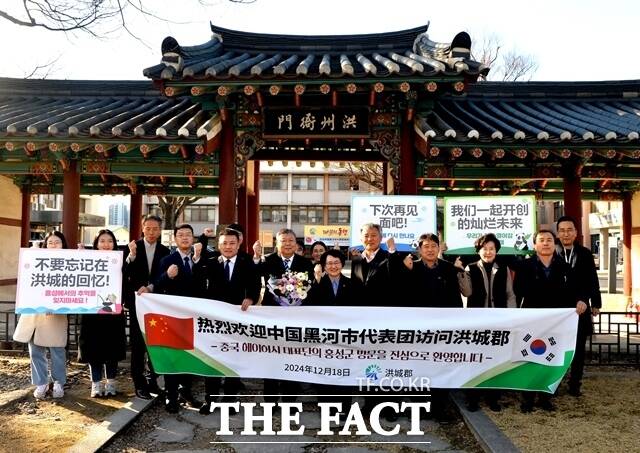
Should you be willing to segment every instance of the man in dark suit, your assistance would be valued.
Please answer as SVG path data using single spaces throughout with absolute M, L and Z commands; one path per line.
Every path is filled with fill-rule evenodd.
M 306 272 L 309 280 L 313 279 L 313 265 L 309 259 L 295 254 L 297 247 L 295 231 L 283 227 L 276 235 L 276 251 L 262 259 L 262 247 L 258 240 L 254 244 L 254 261 L 258 266 L 259 275 L 264 278 L 265 286 L 271 277 L 279 278 L 288 270 L 295 272 Z M 294 395 L 298 390 L 296 383 L 291 381 L 268 379 L 264 379 L 264 396 L 266 402 L 278 402 L 278 395 Z M 269 306 L 280 306 L 269 290 L 265 288 L 262 305 Z M 289 402 L 296 401 L 294 396 L 284 396 L 282 401 Z
M 587 306 L 586 311 L 579 316 L 575 353 L 571 366 L 569 382 L 569 394 L 576 397 L 581 396 L 581 382 L 583 374 L 586 340 L 593 332 L 592 316 L 598 316 L 602 303 L 597 272 L 591 251 L 577 243 L 577 230 L 575 220 L 568 216 L 563 216 L 558 219 L 556 226 L 560 243 L 556 248 L 556 252 L 570 267 L 573 281 L 578 282 L 586 288 L 584 302 Z
M 240 235 L 237 230 L 227 228 L 220 233 L 218 242 L 219 256 L 199 260 L 194 269 L 205 280 L 205 297 L 241 306 L 241 310 L 245 311 L 259 299 L 260 285 L 257 267 L 250 257 L 239 255 Z M 205 390 L 206 400 L 200 409 L 202 415 L 210 413 L 210 405 L 214 400 L 214 395 L 219 394 L 221 378 L 217 377 L 206 377 L 205 382 Z M 239 378 L 226 377 L 224 383 L 225 403 L 236 400 L 231 395 L 237 394 L 239 389 Z
M 394 286 L 391 282 L 388 259 L 389 253 L 380 248 L 382 237 L 382 230 L 379 224 L 368 223 L 360 227 L 361 239 L 364 249 L 360 254 L 352 259 L 351 270 L 351 278 L 361 284 L 363 288 L 362 295 L 362 305 L 367 306 L 385 306 L 389 305 L 389 293 Z
M 177 250 L 161 259 L 158 276 L 153 288 L 155 293 L 184 296 L 185 297 L 201 297 L 203 293 L 202 281 L 194 275 L 193 266 L 200 260 L 202 249 L 202 243 L 194 244 L 193 228 L 188 223 L 174 227 L 174 234 Z M 179 396 L 193 407 L 200 407 L 201 403 L 197 402 L 191 392 L 191 375 L 181 374 L 183 375 L 165 375 L 165 386 L 166 394 L 165 409 L 170 413 L 176 413 L 180 410 L 178 400 Z M 179 393 L 179 385 L 183 386 Z
M 289 270 L 293 272 L 306 272 L 310 282 L 314 275 L 312 262 L 307 258 L 296 254 L 297 247 L 296 236 L 294 231 L 290 229 L 280 229 L 276 236 L 276 252 L 268 255 L 261 259 L 261 247 L 258 243 L 254 245 L 254 260 L 258 265 L 259 273 L 265 280 L 265 284 L 272 277 L 280 278 L 285 272 Z M 277 306 L 279 305 L 271 293 L 267 289 L 264 294 L 262 305 L 269 306 Z
M 151 399 L 151 393 L 161 393 L 157 384 L 157 377 L 149 360 L 149 376 L 145 378 L 145 362 L 146 346 L 137 320 L 135 302 L 135 293 L 153 292 L 153 282 L 156 278 L 158 273 L 160 260 L 169 254 L 170 250 L 159 242 L 162 221 L 158 216 L 149 215 L 144 218 L 142 224 L 143 239 L 130 242 L 128 246 L 128 253 L 124 261 L 124 272 L 125 286 L 124 301 L 125 307 L 129 309 L 130 323 L 131 360 L 131 375 L 134 383 L 136 396 L 145 399 Z
M 587 306 L 583 300 L 584 289 L 582 284 L 574 280 L 570 267 L 555 251 L 555 235 L 549 230 L 539 230 L 534 237 L 535 256 L 522 262 L 516 270 L 514 281 L 514 291 L 522 308 L 575 308 L 579 316 L 587 311 Z M 538 398 L 538 405 L 547 412 L 555 409 L 551 401 L 551 395 L 539 392 L 524 392 L 521 407 L 522 412 L 532 412 L 537 394 Z

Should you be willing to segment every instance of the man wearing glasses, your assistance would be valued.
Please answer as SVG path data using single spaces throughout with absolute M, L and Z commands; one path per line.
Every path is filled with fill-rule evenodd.
M 579 320 L 574 358 L 571 365 L 569 384 L 569 394 L 576 397 L 581 396 L 581 382 L 583 374 L 586 339 L 593 333 L 592 316 L 598 316 L 602 304 L 598 278 L 593 256 L 590 250 L 577 243 L 576 239 L 578 233 L 575 220 L 568 216 L 561 216 L 557 222 L 557 230 L 560 243 L 556 249 L 556 253 L 569 265 L 574 280 L 585 286 L 585 294 L 589 295 L 589 300 L 584 300 L 587 306 L 586 311 L 579 316 Z

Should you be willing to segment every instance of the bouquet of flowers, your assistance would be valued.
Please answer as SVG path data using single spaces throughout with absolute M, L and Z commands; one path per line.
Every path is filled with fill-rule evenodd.
M 267 287 L 278 303 L 283 306 L 299 306 L 306 297 L 311 286 L 311 283 L 306 272 L 299 272 L 287 271 L 279 278 L 272 276 L 267 283 Z

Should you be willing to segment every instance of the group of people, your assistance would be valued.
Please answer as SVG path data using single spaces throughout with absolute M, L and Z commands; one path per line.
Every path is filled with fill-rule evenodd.
M 176 250 L 172 252 L 160 242 L 162 219 L 151 215 L 143 219 L 142 238 L 129 244 L 125 252 L 123 300 L 132 320 L 136 319 L 135 295 L 147 292 L 213 299 L 236 305 L 243 311 L 258 303 L 269 306 L 280 305 L 271 290 L 262 290 L 262 282 L 290 271 L 307 273 L 312 286 L 304 305 L 407 307 L 463 307 L 463 295 L 468 307 L 481 308 L 574 308 L 580 316 L 576 347 L 569 380 L 569 394 L 580 397 L 585 344 L 592 328 L 591 317 L 599 313 L 601 301 L 595 264 L 590 251 L 577 243 L 576 221 L 567 216 L 557 221 L 558 243 L 552 230 L 539 230 L 534 237 L 535 256 L 509 265 L 497 259 L 501 243 L 493 233 L 484 234 L 474 242 L 479 259 L 465 266 L 459 258 L 452 263 L 442 258 L 440 238 L 430 232 L 419 237 L 417 256 L 397 251 L 392 237 L 386 241 L 386 251 L 381 247 L 383 235 L 381 226 L 371 223 L 363 225 L 360 232 L 363 249 L 352 257 L 350 278 L 342 273 L 347 258 L 339 251 L 317 241 L 311 248 L 312 260 L 299 253 L 295 232 L 282 228 L 276 235 L 275 252 L 265 256 L 260 241 L 253 244 L 253 256 L 242 250 L 243 227 L 235 223 L 219 232 L 217 251 L 211 251 L 194 234 L 193 228 L 185 223 L 174 228 Z M 92 383 L 91 396 L 112 395 L 116 393 L 117 362 L 125 356 L 125 315 L 83 315 L 80 329 L 80 360 L 90 364 Z M 23 315 L 16 331 L 16 339 L 29 343 L 36 397 L 44 397 L 49 384 L 44 347 L 51 348 L 53 397 L 62 396 L 65 379 L 64 350 L 66 339 L 66 318 L 62 315 Z M 191 390 L 191 375 L 165 375 L 165 410 L 171 413 L 179 412 L 181 402 L 198 408 L 203 415 L 209 412 L 210 403 L 223 393 L 223 400 L 234 400 L 242 385 L 238 378 L 205 378 L 205 403 L 198 402 Z M 146 348 L 138 322 L 130 322 L 131 373 L 137 397 L 148 399 L 161 392 L 151 363 L 146 360 Z M 264 379 L 265 401 L 292 400 L 298 391 L 297 383 L 283 380 Z M 110 230 L 101 230 L 94 241 L 94 249 L 115 250 L 116 242 Z M 444 412 L 448 396 L 446 390 L 431 389 L 433 412 Z M 52 231 L 42 244 L 48 248 L 65 248 L 64 235 Z M 534 409 L 536 393 L 524 392 L 521 408 L 525 413 Z M 492 391 L 485 394 L 490 409 L 500 411 L 499 392 Z M 475 391 L 468 391 L 468 409 L 477 410 L 482 395 Z M 540 393 L 537 404 L 543 409 L 553 410 L 551 398 Z M 331 386 L 318 386 L 318 394 L 346 393 Z M 365 396 L 365 412 L 375 404 L 374 398 Z M 398 417 L 393 411 L 386 418 Z M 49 335 L 52 330 L 62 335 Z
M 52 398 L 63 398 L 66 376 L 68 325 L 67 315 L 50 313 L 41 314 L 24 314 L 20 317 L 13 336 L 14 340 L 28 344 L 31 361 L 31 372 L 32 382 L 35 386 L 34 397 L 41 400 L 51 392 Z M 116 396 L 117 390 L 118 362 L 126 358 L 126 321 L 124 313 L 109 315 L 82 315 L 79 320 L 78 361 L 89 365 L 92 385 L 91 390 L 91 397 L 106 396 Z M 115 235 L 107 228 L 98 232 L 93 242 L 93 249 L 107 251 L 117 250 L 117 241 Z M 42 242 L 41 247 L 49 249 L 67 249 L 68 245 L 65 236 L 59 230 L 48 233 Z M 48 372 L 47 350 L 48 348 L 51 364 L 51 379 Z

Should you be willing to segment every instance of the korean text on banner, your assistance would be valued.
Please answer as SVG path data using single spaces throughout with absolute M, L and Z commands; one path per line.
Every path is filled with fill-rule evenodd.
M 144 294 L 136 299 L 138 321 L 144 334 L 155 371 L 161 374 L 186 373 L 208 376 L 236 376 L 250 378 L 266 378 L 350 386 L 382 384 L 390 378 L 407 386 L 421 378 L 428 378 L 431 386 L 438 388 L 498 388 L 554 392 L 573 358 L 578 318 L 574 309 L 461 309 L 368 307 L 366 311 L 356 307 L 320 307 L 304 306 L 289 308 L 256 306 L 243 313 L 238 306 L 217 301 L 151 294 Z
M 427 196 L 353 196 L 351 204 L 351 246 L 362 248 L 360 241 L 360 230 L 363 224 L 370 223 L 379 224 L 383 231 L 383 245 L 387 238 L 393 237 L 398 251 L 414 251 L 419 237 L 422 233 L 437 233 L 436 222 L 436 198 Z
M 447 254 L 475 254 L 474 241 L 485 233 L 494 233 L 501 242 L 501 254 L 526 254 L 531 253 L 533 246 L 533 238 L 536 228 L 536 204 L 534 196 L 498 196 L 494 197 L 458 197 L 444 198 L 444 237 L 447 247 Z
M 121 312 L 122 267 L 123 257 L 120 251 L 73 250 L 22 248 L 20 252 L 16 304 L 16 313 L 39 313 L 84 314 L 94 313 L 103 314 L 117 314 Z

